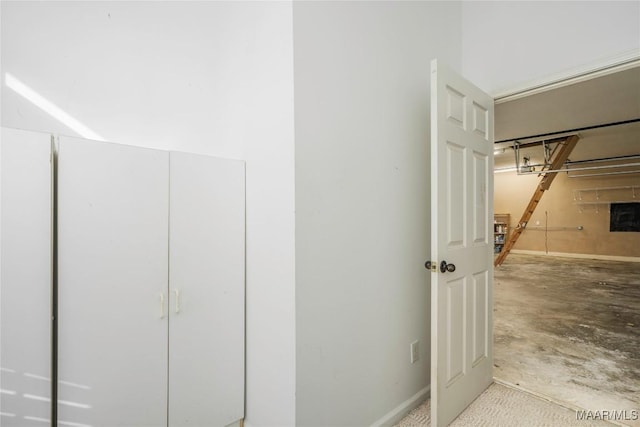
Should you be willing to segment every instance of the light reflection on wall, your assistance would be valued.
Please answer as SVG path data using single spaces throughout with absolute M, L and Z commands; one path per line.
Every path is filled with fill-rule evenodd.
M 79 384 L 71 382 L 59 380 L 58 383 L 63 385 L 77 388 L 85 390 L 91 390 L 91 387 L 86 385 Z M 50 382 L 52 380 L 51 379 L 43 376 L 35 375 L 37 374 L 24 373 L 23 375 L 26 377 L 41 380 Z
M 73 427 L 92 427 L 91 425 L 79 423 L 58 420 L 57 424 L 60 425 L 68 426 Z M 49 423 L 51 421 L 48 419 L 38 417 L 26 416 L 25 415 L 24 419 L 29 421 L 33 421 L 45 423 Z
M 50 419 L 31 415 L 26 415 L 22 416 L 13 412 L 6 412 L 7 406 L 11 407 L 10 403 L 3 399 L 2 406 L 5 411 L 0 411 L 0 417 L 4 418 L 8 425 L 26 425 L 22 420 L 46 424 L 50 424 Z M 0 367 L 0 371 L 5 375 L 12 374 L 14 385 L 27 387 L 29 386 L 18 379 L 22 377 L 47 382 L 51 382 L 51 378 L 31 373 L 21 373 L 14 369 L 4 367 Z M 11 389 L 0 389 L 0 395 L 11 396 L 11 398 L 18 398 L 30 400 L 36 402 L 45 402 L 50 404 L 51 400 L 49 396 L 43 396 L 30 393 L 18 393 L 18 391 Z M 91 405 L 83 403 L 63 400 L 58 400 L 57 404 L 80 409 L 87 410 L 92 409 Z M 78 427 L 93 427 L 93 425 L 63 420 L 58 420 L 57 424 L 61 426 Z M 67 381 L 59 381 L 60 384 L 84 390 L 91 390 L 90 386 Z M 0 421 L 0 425 L 5 425 L 5 422 Z
M 22 82 L 10 73 L 5 73 L 5 82 L 6 86 L 60 122 L 84 138 L 100 141 L 106 141 L 104 138 L 70 115 L 56 105 Z

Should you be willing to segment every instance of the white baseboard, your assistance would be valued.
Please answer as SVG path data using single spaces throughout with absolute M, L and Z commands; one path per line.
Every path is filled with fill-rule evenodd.
M 385 426 L 392 426 L 401 420 L 413 410 L 425 401 L 430 396 L 430 385 L 427 386 L 402 403 L 378 420 L 372 424 L 372 427 Z
M 509 252 L 516 254 L 524 254 L 544 256 L 549 256 L 570 258 L 591 259 L 614 261 L 636 262 L 640 262 L 640 257 L 612 256 L 607 255 L 591 254 L 570 253 L 556 252 L 550 252 L 516 249 L 514 249 Z

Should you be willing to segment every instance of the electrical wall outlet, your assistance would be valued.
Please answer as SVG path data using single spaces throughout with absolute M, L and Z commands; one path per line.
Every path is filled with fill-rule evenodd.
M 419 360 L 419 341 L 417 340 L 410 344 L 410 359 L 412 364 L 415 363 Z

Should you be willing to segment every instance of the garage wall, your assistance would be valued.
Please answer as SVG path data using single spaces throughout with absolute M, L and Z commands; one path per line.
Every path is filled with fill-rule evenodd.
M 608 204 L 596 205 L 578 205 L 579 194 L 573 192 L 579 189 L 631 186 L 636 185 L 635 200 L 631 189 L 614 190 L 604 190 L 599 192 L 599 201 L 616 200 L 640 201 L 640 179 L 635 175 L 621 175 L 609 177 L 571 178 L 561 173 L 555 179 L 550 189 L 544 195 L 530 220 L 526 230 L 520 237 L 514 248 L 516 250 L 544 251 L 574 254 L 586 254 L 598 256 L 637 257 L 640 261 L 640 232 L 609 232 L 610 218 Z M 540 179 L 537 175 L 518 175 L 514 173 L 496 173 L 494 183 L 495 188 L 494 207 L 496 213 L 509 213 L 511 217 L 511 231 L 517 225 Z M 582 192 L 583 202 L 597 201 L 595 191 Z M 550 231 L 545 233 L 545 222 Z M 581 231 L 577 230 L 578 225 L 585 228 Z M 569 230 L 557 230 L 564 227 Z

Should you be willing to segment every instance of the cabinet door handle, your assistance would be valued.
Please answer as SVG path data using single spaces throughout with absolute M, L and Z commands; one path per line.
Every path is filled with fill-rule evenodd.
M 165 299 L 164 293 L 160 293 L 159 298 L 160 296 L 160 319 L 163 319 L 165 316 L 165 312 L 164 308 L 165 304 L 164 305 Z
M 180 306 L 180 291 L 177 289 L 174 290 L 175 296 L 175 312 L 176 314 L 180 312 L 181 307 Z

